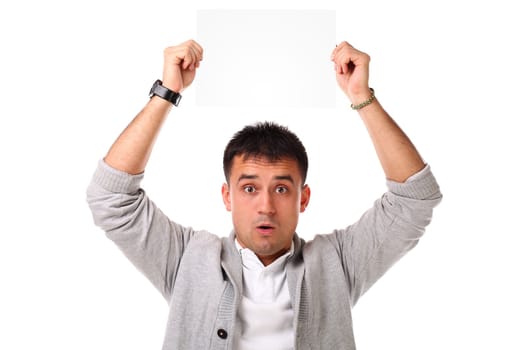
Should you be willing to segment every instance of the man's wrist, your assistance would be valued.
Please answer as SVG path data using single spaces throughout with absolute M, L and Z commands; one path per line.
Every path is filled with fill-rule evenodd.
M 351 99 L 352 102 L 351 107 L 354 110 L 359 110 L 371 104 L 376 100 L 374 88 L 369 88 L 369 92 L 366 94 L 361 94 L 354 96 Z
M 178 74 L 172 73 L 174 74 L 168 73 L 170 74 L 163 74 L 162 83 L 162 85 L 171 90 L 178 93 L 182 93 L 184 89 L 181 82 L 176 78 L 174 77 Z
M 171 103 L 175 106 L 179 106 L 178 105 L 182 97 L 179 93 L 172 90 L 164 86 L 163 85 L 161 80 L 156 80 L 150 90 L 149 96 L 152 98 L 156 96 L 167 101 Z

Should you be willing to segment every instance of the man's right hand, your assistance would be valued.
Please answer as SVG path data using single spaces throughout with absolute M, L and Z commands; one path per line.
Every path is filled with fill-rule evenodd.
M 196 73 L 196 69 L 200 66 L 200 62 L 203 57 L 203 49 L 195 40 L 189 40 L 178 45 L 169 47 L 164 50 L 163 86 L 164 86 L 176 92 L 181 92 L 191 84 L 194 79 Z

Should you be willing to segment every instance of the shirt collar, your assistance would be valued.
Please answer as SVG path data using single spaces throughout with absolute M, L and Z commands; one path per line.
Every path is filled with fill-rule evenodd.
M 293 240 L 292 240 L 290 249 L 284 254 L 271 263 L 270 265 L 266 266 L 263 264 L 253 251 L 248 248 L 243 248 L 235 237 L 235 244 L 236 248 L 240 255 L 242 263 L 244 268 L 251 270 L 257 270 L 278 271 L 283 269 L 288 259 L 293 255 L 294 251 L 294 244 Z

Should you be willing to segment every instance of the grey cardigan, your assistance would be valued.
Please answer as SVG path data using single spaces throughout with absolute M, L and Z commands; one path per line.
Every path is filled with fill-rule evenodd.
M 130 175 L 113 169 L 101 160 L 86 193 L 95 222 L 162 294 L 170 306 L 163 349 L 232 349 L 236 325 L 235 321 L 242 294 L 242 269 L 240 256 L 234 245 L 235 234 L 222 238 L 205 231 L 197 231 L 170 221 L 145 194 L 140 185 L 143 175 Z M 295 349 L 355 349 L 351 312 L 352 307 L 369 287 L 408 251 L 416 245 L 430 221 L 433 209 L 441 200 L 440 190 L 428 166 L 415 179 L 404 183 L 387 181 L 388 190 L 355 224 L 328 234 L 316 236 L 313 240 L 306 242 L 295 233 L 294 240 L 295 251 L 285 267 L 294 314 Z

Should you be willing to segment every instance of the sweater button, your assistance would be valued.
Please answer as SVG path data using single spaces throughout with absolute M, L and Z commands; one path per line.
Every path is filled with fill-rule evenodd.
M 227 331 L 223 329 L 219 329 L 217 332 L 217 334 L 221 339 L 225 339 L 229 336 L 228 335 Z

